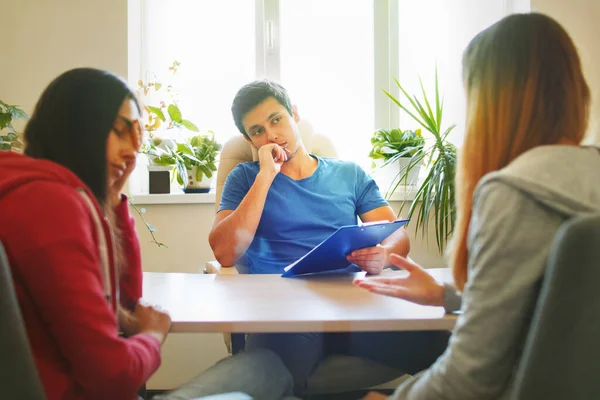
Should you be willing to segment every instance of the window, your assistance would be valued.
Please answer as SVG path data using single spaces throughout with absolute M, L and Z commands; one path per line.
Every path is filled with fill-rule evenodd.
M 178 95 L 178 101 L 184 116 L 194 122 L 202 133 L 212 129 L 221 140 L 238 133 L 232 121 L 230 109 L 232 100 L 239 87 L 255 78 L 256 53 L 255 48 L 255 6 L 253 1 L 245 0 L 208 1 L 204 0 L 145 0 L 143 10 L 142 64 L 141 77 L 148 79 L 156 76 L 159 81 L 169 80 L 171 73 L 167 70 L 174 60 L 181 62 L 181 67 L 173 79 L 173 86 Z
M 280 33 L 281 43 L 280 63 L 281 69 L 281 83 L 289 90 L 292 101 L 298 105 L 300 116 L 307 118 L 317 130 L 334 138 L 340 157 L 356 160 L 366 156 L 365 150 L 374 126 L 374 95 L 373 84 L 374 74 L 373 51 L 373 1 L 364 0 L 282 0 L 281 5 Z
M 398 37 L 398 72 L 399 80 L 410 93 L 420 93 L 417 76 L 420 76 L 428 93 L 433 93 L 433 83 L 436 65 L 438 70 L 439 83 L 444 95 L 444 117 L 446 127 L 456 122 L 457 126 L 449 140 L 460 145 L 464 131 L 465 100 L 462 84 L 462 53 L 472 38 L 479 32 L 512 12 L 519 11 L 522 6 L 514 2 L 505 1 L 453 0 L 433 0 L 405 1 L 399 0 L 397 17 L 399 22 Z M 401 124 L 407 119 L 401 117 Z
M 370 163 L 368 159 L 369 139 L 375 129 L 395 127 L 413 128 L 382 92 L 384 88 L 397 95 L 393 77 L 397 77 L 413 94 L 418 88 L 418 76 L 422 77 L 426 89 L 430 91 L 436 64 L 445 98 L 445 120 L 458 123 L 452 140 L 460 144 L 464 111 L 464 99 L 460 74 L 462 50 L 476 33 L 510 13 L 529 10 L 529 0 L 211 0 L 128 0 L 138 2 L 140 7 L 130 7 L 130 13 L 140 14 L 140 38 L 131 40 L 130 55 L 137 55 L 139 68 L 131 73 L 131 82 L 154 75 L 161 80 L 174 59 L 181 62 L 181 68 L 175 78 L 174 85 L 183 114 L 203 131 L 213 130 L 221 143 L 237 133 L 230 112 L 231 101 L 239 87 L 255 79 L 266 77 L 279 81 L 288 89 L 293 102 L 298 105 L 300 116 L 310 121 L 317 131 L 327 134 L 336 144 L 341 158 L 354 160 L 366 168 Z

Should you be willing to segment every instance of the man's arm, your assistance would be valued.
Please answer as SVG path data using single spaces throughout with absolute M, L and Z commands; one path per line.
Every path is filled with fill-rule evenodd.
M 212 230 L 209 235 L 209 243 L 218 262 L 225 266 L 233 266 L 238 259 L 246 252 L 252 241 L 261 218 L 268 192 L 275 177 L 280 172 L 281 166 L 287 159 L 286 150 L 275 144 L 268 144 L 260 147 L 258 151 L 260 170 L 256 177 L 254 182 L 235 210 L 222 210 L 216 215 Z
M 364 270 L 371 274 L 379 274 L 383 268 L 391 265 L 390 256 L 393 252 L 406 258 L 410 249 L 410 243 L 408 235 L 405 229 L 401 228 L 396 231 L 389 236 L 377 246 L 354 251 L 346 258 L 351 262 L 356 264 Z M 391 207 L 389 205 L 382 206 L 360 215 L 361 220 L 365 223 L 380 221 L 393 221 L 397 218 Z
M 400 228 L 382 241 L 381 246 L 386 250 L 386 256 L 384 266 L 385 267 L 392 265 L 389 256 L 392 253 L 396 253 L 403 257 L 407 256 L 410 250 L 410 242 L 408 234 L 404 228 Z M 386 220 L 390 222 L 396 220 L 396 216 L 390 205 L 380 207 L 361 215 L 361 221 L 365 223 Z
M 218 262 L 224 266 L 233 266 L 238 259 L 246 252 L 252 241 L 261 218 L 268 191 L 275 176 L 268 173 L 264 173 L 260 171 L 249 191 L 235 210 L 222 210 L 216 215 L 212 230 L 209 235 L 209 243 Z

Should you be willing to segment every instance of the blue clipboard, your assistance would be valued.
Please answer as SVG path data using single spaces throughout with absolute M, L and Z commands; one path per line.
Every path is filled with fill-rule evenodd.
M 352 265 L 345 257 L 353 251 L 363 248 L 375 246 L 380 243 L 391 234 L 406 224 L 409 220 L 397 220 L 392 222 L 384 222 L 350 226 L 343 226 L 301 258 L 286 267 L 282 277 L 287 277 L 338 270 L 342 270 Z

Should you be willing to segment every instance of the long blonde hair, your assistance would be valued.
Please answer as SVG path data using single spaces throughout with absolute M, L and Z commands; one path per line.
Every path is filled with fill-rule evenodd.
M 487 173 L 498 170 L 506 166 L 519 155 L 537 146 L 564 142 L 581 143 L 587 127 L 590 92 L 582 72 L 580 60 L 574 44 L 564 29 L 554 20 L 542 14 L 531 13 L 511 15 L 481 32 L 470 43 L 463 54 L 463 77 L 467 101 L 467 114 L 465 138 L 459 157 L 456 179 L 456 191 L 457 217 L 451 255 L 454 279 L 458 289 L 462 290 L 467 280 L 467 268 L 468 258 L 467 237 L 472 211 L 473 193 L 478 182 Z

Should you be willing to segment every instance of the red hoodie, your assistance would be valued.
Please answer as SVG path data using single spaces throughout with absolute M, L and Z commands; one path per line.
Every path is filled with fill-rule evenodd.
M 9 152 L 0 152 L 0 238 L 6 249 L 21 310 L 36 363 L 48 399 L 135 399 L 137 391 L 160 365 L 160 342 L 150 335 L 141 334 L 125 339 L 119 337 L 115 310 L 118 288 L 112 241 L 108 226 L 93 195 L 77 177 L 67 169 L 53 162 L 35 159 Z M 123 291 L 124 303 L 133 304 L 141 294 L 141 273 L 138 241 L 134 239 L 126 243 L 130 264 L 135 267 L 126 271 Z M 124 237 L 135 234 L 125 203 L 117 211 Z

